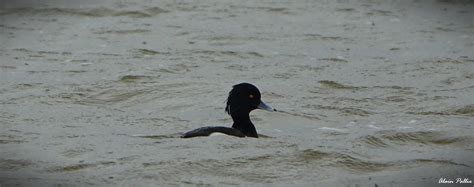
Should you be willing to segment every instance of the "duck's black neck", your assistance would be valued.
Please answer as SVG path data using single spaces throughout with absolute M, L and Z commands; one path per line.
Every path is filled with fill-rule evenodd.
M 248 113 L 239 113 L 237 114 L 233 114 L 231 115 L 234 122 L 232 126 L 232 128 L 236 129 L 242 132 L 245 136 L 258 138 L 258 135 L 255 127 L 251 121 Z

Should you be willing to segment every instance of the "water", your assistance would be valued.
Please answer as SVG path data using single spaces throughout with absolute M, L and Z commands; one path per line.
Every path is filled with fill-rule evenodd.
M 439 179 L 474 178 L 473 118 L 474 114 L 474 43 L 473 4 L 469 1 L 431 1 L 409 2 L 361 1 L 340 2 L 316 1 L 293 2 L 289 1 L 238 2 L 206 1 L 201 2 L 181 1 L 104 1 L 46 2 L 8 1 L 2 3 L 0 14 L 1 42 L 0 63 L 0 184 L 45 185 L 212 185 L 393 186 L 437 186 Z M 224 112 L 225 100 L 232 85 L 243 81 L 253 83 L 260 88 L 263 100 L 281 112 L 253 111 L 251 117 L 262 137 L 258 139 L 221 136 L 187 139 L 177 138 L 180 133 L 203 126 L 216 125 L 230 126 L 232 121 Z

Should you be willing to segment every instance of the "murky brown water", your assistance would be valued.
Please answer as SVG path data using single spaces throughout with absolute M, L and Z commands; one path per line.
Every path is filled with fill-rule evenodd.
M 299 1 L 226 2 L 222 1 L 136 1 L 78 1 L 70 2 L 54 1 L 34 2 L 2 1 L 0 13 L 0 184 L 45 185 L 212 185 L 393 186 L 436 186 L 440 178 L 474 178 L 474 21 L 474 4 L 470 1 Z M 253 83 L 261 89 L 263 100 L 281 112 L 254 111 L 251 116 L 259 132 L 267 137 L 257 139 L 222 136 L 188 139 L 175 138 L 175 134 L 203 126 L 214 125 L 231 125 L 231 118 L 224 113 L 224 101 L 232 85 L 243 81 Z

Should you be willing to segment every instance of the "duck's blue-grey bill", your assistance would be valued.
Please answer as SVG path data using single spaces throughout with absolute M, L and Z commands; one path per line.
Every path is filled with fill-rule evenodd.
M 261 101 L 257 108 L 260 109 L 268 111 L 275 111 L 277 110 L 269 106 L 262 101 Z

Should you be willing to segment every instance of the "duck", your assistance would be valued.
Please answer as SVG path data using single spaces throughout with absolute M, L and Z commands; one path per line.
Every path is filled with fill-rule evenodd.
M 249 116 L 250 112 L 256 109 L 259 109 L 273 112 L 278 110 L 271 107 L 261 100 L 261 94 L 258 88 L 252 84 L 243 82 L 232 86 L 232 88 L 228 95 L 226 103 L 225 112 L 230 115 L 233 121 L 232 127 L 216 126 L 208 126 L 195 129 L 187 132 L 181 135 L 181 138 L 191 138 L 196 137 L 209 136 L 214 133 L 221 133 L 232 136 L 241 137 L 247 137 L 258 138 L 259 136 L 256 129 Z

